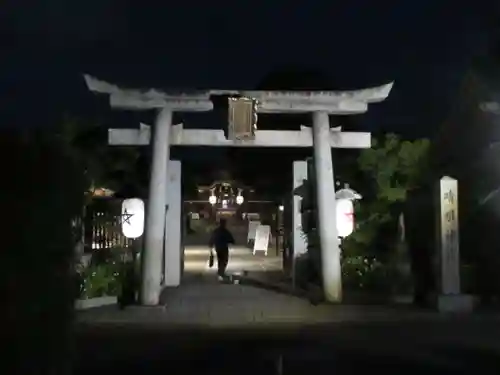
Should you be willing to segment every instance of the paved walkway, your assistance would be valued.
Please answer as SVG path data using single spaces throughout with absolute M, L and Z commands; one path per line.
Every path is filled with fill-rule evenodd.
M 118 366 L 124 370 L 145 373 L 159 373 L 175 367 L 197 371 L 202 367 L 205 374 L 234 374 L 277 373 L 276 362 L 283 361 L 284 374 L 302 374 L 314 368 L 318 374 L 335 372 L 341 374 L 381 370 L 390 373 L 417 370 L 428 373 L 451 374 L 478 372 L 483 374 L 499 372 L 500 319 L 497 315 L 447 316 L 435 312 L 383 306 L 325 305 L 314 306 L 304 299 L 244 284 L 219 284 L 213 270 L 206 267 L 207 255 L 206 249 L 192 248 L 187 260 L 185 280 L 180 287 L 164 290 L 161 298 L 163 305 L 155 308 L 131 307 L 120 311 L 115 305 L 77 313 L 77 356 L 75 360 L 82 374 L 104 369 L 116 371 Z M 233 261 L 231 271 L 241 271 L 247 268 L 275 270 L 272 258 L 254 257 L 247 249 L 239 248 L 232 251 Z
M 277 353 L 284 353 L 288 364 L 296 358 L 311 356 L 326 361 L 334 354 L 338 360 L 349 357 L 352 363 L 357 363 L 357 358 L 380 358 L 380 363 L 392 363 L 402 358 L 412 361 L 413 365 L 432 362 L 450 365 L 455 369 L 471 366 L 495 364 L 500 350 L 500 316 L 492 314 L 476 314 L 468 316 L 450 316 L 403 307 L 340 305 L 312 305 L 304 299 L 244 284 L 219 284 L 213 270 L 206 267 L 206 249 L 192 248 L 187 260 L 185 279 L 181 287 L 163 290 L 162 306 L 153 308 L 135 307 L 120 310 L 115 306 L 94 309 L 77 314 L 81 358 L 98 357 L 97 342 L 100 347 L 113 348 L 114 355 L 107 348 L 100 361 L 108 361 L 112 358 L 136 358 L 137 363 L 143 363 L 146 356 L 162 350 L 161 361 L 168 357 L 173 360 L 180 356 L 202 358 L 215 346 L 223 353 L 232 348 L 238 351 L 238 356 L 247 360 L 276 357 Z M 232 271 L 241 271 L 247 268 L 276 270 L 272 257 L 252 256 L 248 249 L 238 248 L 232 251 L 233 262 Z M 259 353 L 246 355 L 245 343 Z M 194 354 L 186 354 L 199 347 L 204 349 Z M 457 358 L 469 361 L 468 365 L 461 363 Z M 236 367 L 241 362 L 235 359 Z M 142 349 L 137 352 L 138 344 Z
M 269 326 L 277 327 L 304 326 L 331 323 L 394 321 L 433 319 L 439 317 L 437 313 L 412 310 L 408 308 L 392 308 L 381 306 L 363 306 L 323 305 L 315 306 L 305 299 L 244 284 L 220 284 L 213 274 L 192 274 L 186 276 L 186 280 L 180 287 L 165 289 L 161 297 L 162 306 L 153 308 L 129 307 L 122 311 L 115 306 L 92 309 L 79 314 L 79 321 L 95 324 L 121 324 L 125 323 L 142 325 L 181 327 L 193 326 L 219 328 Z
M 174 364 L 186 366 L 203 363 L 204 373 L 221 374 L 222 367 L 231 367 L 225 373 L 253 374 L 258 373 L 276 373 L 272 366 L 282 356 L 286 370 L 283 374 L 300 374 L 317 368 L 320 373 L 357 373 L 353 370 L 342 372 L 344 362 L 350 367 L 364 370 L 385 369 L 392 373 L 418 369 L 428 373 L 431 367 L 447 368 L 451 371 L 438 373 L 469 373 L 473 370 L 481 374 L 498 373 L 500 349 L 500 319 L 495 316 L 447 317 L 436 313 L 374 306 L 313 306 L 301 299 L 243 285 L 222 285 L 192 282 L 184 287 L 164 293 L 166 308 L 132 308 L 121 311 L 111 307 L 80 313 L 77 333 L 78 363 L 83 364 L 82 369 L 103 369 L 105 364 L 115 371 L 118 365 L 144 373 L 153 373 L 151 365 L 156 367 L 154 372 L 167 371 Z
M 185 273 L 181 287 L 164 289 L 161 296 L 161 306 L 153 308 L 130 307 L 122 311 L 115 306 L 99 308 L 79 313 L 78 318 L 80 322 L 113 324 L 120 323 L 161 326 L 197 326 L 222 328 L 233 327 L 252 327 L 272 324 L 274 326 L 299 326 L 331 323 L 368 322 L 398 322 L 412 320 L 443 320 L 442 316 L 435 312 L 417 310 L 406 307 L 339 305 L 312 305 L 307 299 L 246 284 L 222 284 L 217 280 L 216 265 L 212 268 L 208 268 L 208 251 L 206 247 L 196 247 L 192 246 L 186 249 L 185 264 Z M 279 272 L 281 265 L 281 259 L 275 256 L 253 255 L 248 248 L 236 247 L 231 250 L 231 257 L 228 269 L 229 274 L 249 272 Z
M 281 270 L 282 266 L 282 258 L 275 255 L 275 250 L 271 249 L 266 257 L 264 252 L 257 252 L 254 256 L 251 249 L 243 246 L 235 246 L 230 249 L 230 257 L 227 270 L 229 274 L 234 273 L 241 273 L 245 271 L 256 272 L 269 272 Z M 208 246 L 187 246 L 184 253 L 184 270 L 186 274 L 192 274 L 215 275 L 217 267 L 217 262 L 211 270 L 208 266 L 209 252 Z

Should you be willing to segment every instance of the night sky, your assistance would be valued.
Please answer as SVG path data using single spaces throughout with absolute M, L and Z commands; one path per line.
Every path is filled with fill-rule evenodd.
M 462 76 L 473 59 L 484 52 L 492 37 L 493 9 L 489 1 L 392 0 L 306 1 L 228 1 L 206 2 L 187 0 L 177 3 L 154 1 L 108 0 L 67 1 L 61 0 L 31 1 L 3 1 L 0 24 L 3 45 L 2 64 L 4 103 L 1 110 L 2 127 L 46 126 L 64 112 L 95 118 L 104 116 L 114 126 L 133 126 L 143 117 L 127 114 L 110 114 L 105 102 L 88 93 L 80 74 L 85 72 L 109 81 L 131 87 L 188 88 L 255 88 L 267 74 L 278 66 L 294 65 L 316 70 L 330 77 L 327 86 L 333 89 L 360 88 L 396 80 L 388 102 L 372 106 L 368 114 L 355 118 L 359 130 L 388 130 L 419 135 L 429 135 L 445 115 Z M 196 127 L 214 127 L 207 119 L 193 119 Z

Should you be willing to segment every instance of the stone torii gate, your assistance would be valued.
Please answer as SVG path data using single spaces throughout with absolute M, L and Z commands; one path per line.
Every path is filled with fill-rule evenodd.
M 378 87 L 360 90 L 335 92 L 301 92 L 214 90 L 189 92 L 165 92 L 152 89 L 147 91 L 121 88 L 85 75 L 85 80 L 90 91 L 110 95 L 110 107 L 129 110 L 159 110 L 152 134 L 149 126 L 141 124 L 140 129 L 109 129 L 109 145 L 146 145 L 152 142 L 152 158 L 150 183 L 146 217 L 145 246 L 142 257 L 143 269 L 141 288 L 141 304 L 150 306 L 158 304 L 161 290 L 161 268 L 164 237 L 172 232 L 166 228 L 165 209 L 167 204 L 169 153 L 170 146 L 259 147 L 313 147 L 316 177 L 318 224 L 321 252 L 323 285 L 326 301 L 340 302 L 342 298 L 341 273 L 339 241 L 336 228 L 334 173 L 332 161 L 331 148 L 371 148 L 371 133 L 344 132 L 339 128 L 330 129 L 329 115 L 352 115 L 366 112 L 370 103 L 380 102 L 386 99 L 392 87 L 392 83 Z M 256 130 L 246 139 L 227 139 L 222 130 L 184 129 L 182 124 L 172 126 L 172 113 L 177 112 L 196 112 L 213 110 L 213 104 L 210 97 L 214 95 L 226 95 L 253 99 L 258 113 L 313 113 L 313 128 L 301 127 L 300 131 Z

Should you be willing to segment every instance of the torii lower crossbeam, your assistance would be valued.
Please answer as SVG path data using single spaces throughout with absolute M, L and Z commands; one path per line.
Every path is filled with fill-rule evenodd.
M 313 140 L 311 128 L 302 126 L 300 131 L 280 130 L 259 130 L 255 132 L 255 138 L 252 140 L 236 141 L 228 140 L 225 136 L 223 130 L 207 129 L 184 129 L 182 124 L 172 126 L 169 137 L 170 146 L 200 146 L 223 147 L 277 147 L 298 148 L 313 147 Z M 151 140 L 151 133 L 150 126 L 141 124 L 140 129 L 109 129 L 108 138 L 109 145 L 148 145 Z M 369 148 L 371 145 L 371 134 L 360 132 L 344 132 L 337 128 L 329 130 L 330 146 L 333 148 Z

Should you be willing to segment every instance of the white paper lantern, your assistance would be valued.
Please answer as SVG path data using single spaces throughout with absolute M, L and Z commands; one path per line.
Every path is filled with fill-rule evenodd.
M 209 198 L 209 203 L 212 205 L 216 204 L 217 200 L 217 198 L 213 195 L 212 194 Z
M 236 203 L 239 205 L 243 204 L 244 200 L 244 197 L 240 195 L 239 194 L 236 198 Z
M 348 199 L 339 199 L 336 201 L 337 221 L 337 231 L 339 237 L 344 238 L 348 236 L 353 232 L 354 228 L 354 209 L 352 200 Z
M 125 237 L 130 238 L 137 238 L 141 236 L 144 231 L 145 213 L 144 202 L 140 199 L 135 198 L 131 199 L 127 199 L 122 202 L 122 231 Z

